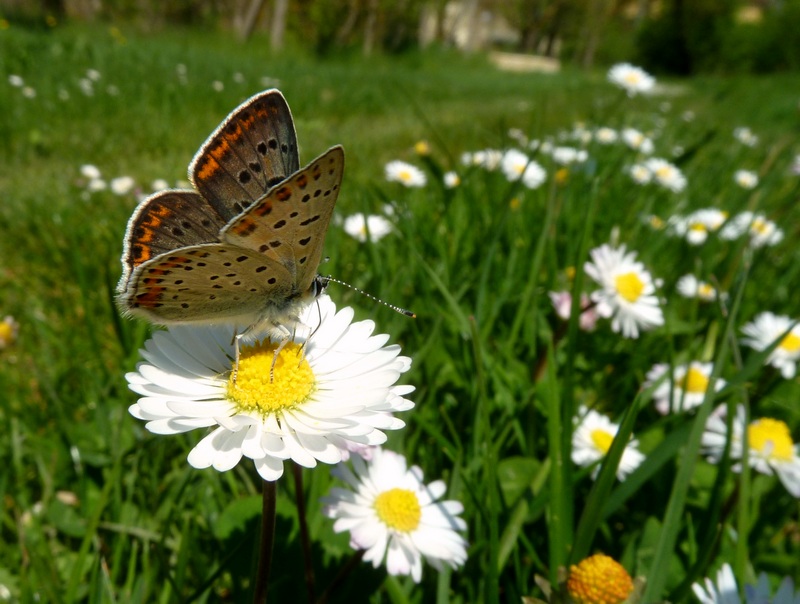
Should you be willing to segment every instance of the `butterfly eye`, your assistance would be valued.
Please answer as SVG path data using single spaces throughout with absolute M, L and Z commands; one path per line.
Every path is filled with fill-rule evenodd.
M 330 278 L 321 275 L 317 275 L 313 281 L 309 290 L 313 297 L 315 298 L 321 295 L 327 288 L 330 282 Z

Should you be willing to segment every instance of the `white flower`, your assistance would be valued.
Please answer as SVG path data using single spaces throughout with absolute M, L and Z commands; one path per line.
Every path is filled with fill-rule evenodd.
M 126 195 L 132 190 L 135 185 L 135 182 L 133 178 L 129 176 L 121 176 L 115 178 L 110 181 L 110 188 L 113 193 L 117 195 Z
M 350 488 L 334 488 L 324 502 L 326 516 L 336 519 L 333 529 L 337 532 L 350 531 L 350 545 L 355 549 L 367 551 L 363 558 L 377 568 L 384 560 L 389 575 L 410 575 L 417 584 L 421 579 L 423 558 L 440 571 L 446 564 L 454 568 L 463 565 L 467 557 L 466 542 L 458 531 L 465 531 L 468 525 L 460 518 L 464 506 L 458 501 L 437 501 L 445 494 L 446 484 L 441 480 L 425 485 L 422 470 L 415 465 L 408 469 L 405 457 L 387 450 L 377 449 L 369 463 L 358 457 L 352 457 L 353 471 L 345 463 L 335 467 L 331 472 L 348 484 Z
M 26 98 L 31 99 L 36 98 L 37 94 L 35 89 L 29 86 L 24 86 L 22 89 L 22 95 Z
M 726 562 L 718 571 L 716 583 L 706 577 L 703 583 L 697 582 L 692 585 L 693 592 L 702 604 L 742 604 L 738 594 L 737 584 L 732 569 Z M 770 597 L 771 592 L 769 579 L 766 573 L 760 573 L 757 585 L 746 584 L 744 589 L 745 597 L 745 604 L 800 604 L 800 592 L 795 593 L 794 583 L 790 577 L 784 578 L 774 596 Z
M 99 71 L 95 69 L 88 69 L 86 72 L 86 77 L 90 80 L 95 82 L 99 80 L 101 77 L 101 75 Z
M 372 242 L 377 242 L 392 231 L 392 225 L 385 217 L 378 215 L 370 215 L 366 216 L 360 212 L 344 219 L 343 228 L 345 232 L 359 241 L 364 243 L 368 239 Z
M 569 165 L 575 163 L 584 163 L 588 158 L 588 153 L 584 150 L 580 150 L 572 147 L 560 146 L 556 146 L 552 151 L 553 160 L 558 164 L 563 165 Z
M 771 418 L 761 418 L 752 420 L 747 426 L 744 405 L 737 405 L 736 415 L 733 419 L 730 455 L 732 460 L 741 460 L 743 452 L 743 440 L 746 432 L 747 440 L 749 465 L 759 472 L 768 475 L 776 475 L 792 496 L 800 499 L 800 444 L 794 445 L 789 428 L 785 422 Z M 713 463 L 718 463 L 722 458 L 728 438 L 726 422 L 726 406 L 721 405 L 708 418 L 701 442 L 708 460 Z M 741 462 L 732 466 L 733 471 L 741 473 Z
M 692 274 L 688 274 L 681 277 L 676 284 L 676 288 L 682 297 L 693 299 L 698 299 L 705 302 L 711 302 L 717 299 L 718 293 L 714 286 L 706 282 L 700 280 Z
M 601 144 L 611 144 L 617 141 L 619 137 L 617 131 L 611 128 L 607 127 L 600 127 L 595 131 L 594 136 L 596 141 Z
M 224 84 L 223 82 L 218 80 L 214 80 L 211 85 L 212 89 L 217 92 L 222 92 L 224 89 Z
M 629 168 L 629 172 L 633 180 L 638 184 L 642 185 L 650 183 L 652 181 L 653 175 L 651 171 L 643 164 L 636 163 Z
M 156 192 L 168 189 L 170 184 L 164 179 L 156 179 L 151 183 L 151 187 L 152 191 Z
M 648 93 L 652 91 L 655 85 L 655 79 L 645 71 L 640 68 L 627 63 L 622 63 L 612 66 L 607 75 L 609 81 L 625 90 L 630 97 L 640 93 Z
M 81 78 L 78 83 L 81 90 L 85 96 L 94 96 L 94 86 L 92 81 L 87 78 Z
M 612 317 L 612 329 L 616 332 L 622 332 L 623 337 L 638 338 L 639 329 L 648 330 L 663 324 L 664 320 L 651 275 L 636 258 L 636 252 L 627 253 L 624 244 L 617 249 L 605 244 L 591 251 L 592 261 L 585 264 L 585 273 L 603 288 L 592 293 L 591 297 L 597 304 L 598 313 L 605 317 Z
M 671 221 L 672 225 L 672 230 L 679 236 L 684 237 L 689 244 L 694 245 L 701 245 L 707 241 L 709 233 L 718 231 L 728 218 L 728 213 L 714 208 L 704 208 L 695 211 L 684 217 L 676 217 Z
M 530 159 L 526 154 L 519 150 L 515 149 L 510 149 L 503 154 L 501 164 L 501 168 L 506 177 L 510 181 L 514 181 L 521 180 L 526 188 L 534 189 L 540 186 L 546 180 L 546 171 L 535 161 Z
M 653 144 L 652 140 L 639 131 L 633 128 L 626 128 L 622 130 L 622 140 L 631 149 L 642 153 L 648 155 L 653 152 Z
M 107 184 L 104 179 L 98 178 L 91 178 L 88 183 L 86 187 L 88 191 L 93 192 L 101 191 L 107 189 Z
M 734 138 L 743 144 L 750 147 L 755 146 L 758 142 L 758 137 L 747 127 L 738 127 L 734 129 L 733 134 Z
M 739 214 L 730 220 L 720 232 L 720 237 L 724 239 L 735 239 L 746 233 L 750 234 L 750 244 L 755 248 L 774 245 L 783 240 L 783 232 L 774 222 L 767 219 L 764 215 L 747 211 Z
M 416 188 L 425 186 L 427 179 L 425 173 L 415 166 L 399 160 L 389 161 L 385 166 L 385 177 L 388 182 L 398 182 L 409 188 Z
M 588 467 L 603 459 L 607 454 L 618 431 L 618 425 L 613 423 L 605 416 L 591 409 L 581 406 L 579 413 L 578 423 L 573 433 L 571 458 L 574 463 L 582 467 Z M 631 439 L 625 447 L 615 474 L 619 480 L 623 480 L 643 462 L 644 456 L 638 449 L 638 441 Z M 599 464 L 593 469 L 592 477 L 596 478 L 600 468 Z
M 451 189 L 459 186 L 461 182 L 459 175 L 454 171 L 447 171 L 443 176 L 443 181 L 446 188 Z
M 21 76 L 14 74 L 10 74 L 8 77 L 8 81 L 10 85 L 14 87 L 21 88 L 24 86 L 24 80 Z
M 686 178 L 677 166 L 662 158 L 650 158 L 645 161 L 645 165 L 651 172 L 655 181 L 662 186 L 674 192 L 680 192 L 687 186 Z
M 92 180 L 101 178 L 101 173 L 99 169 L 95 166 L 91 164 L 85 164 L 80 167 L 80 171 L 83 176 L 88 179 Z
M 746 337 L 742 339 L 743 344 L 757 351 L 765 350 L 779 338 L 781 338 L 780 342 L 767 358 L 765 362 L 779 370 L 785 379 L 791 379 L 796 375 L 797 364 L 800 359 L 800 324 L 787 316 L 779 315 L 766 311 L 756 316 L 753 321 L 745 325 L 742 329 Z
M 495 170 L 499 167 L 504 155 L 502 151 L 493 149 L 486 149 L 472 153 L 466 152 L 462 154 L 461 159 L 462 164 L 466 166 L 472 166 L 479 167 L 491 171 Z
M 757 174 L 755 172 L 746 170 L 737 170 L 734 174 L 734 181 L 741 187 L 748 190 L 756 187 L 759 181 Z
M 671 374 L 672 378 L 661 381 L 652 394 L 657 411 L 663 415 L 693 409 L 702 403 L 710 384 L 710 379 L 713 368 L 713 363 L 693 362 L 676 366 Z M 656 383 L 670 373 L 668 364 L 655 364 L 647 374 L 644 387 L 648 387 Z M 714 386 L 715 393 L 719 391 L 725 386 L 725 380 L 717 379 Z
M 348 444 L 379 445 L 387 439 L 383 431 L 402 428 L 404 423 L 392 414 L 412 408 L 414 404 L 404 398 L 414 387 L 394 385 L 398 378 L 411 367 L 411 359 L 399 355 L 399 345 L 384 346 L 389 335 L 370 336 L 375 326 L 371 320 L 352 323 L 353 311 L 350 307 L 338 312 L 328 296 L 321 296 L 302 313 L 295 338 L 276 355 L 276 345 L 267 339 L 251 347 L 243 345 L 235 381 L 230 377 L 234 352 L 231 327 L 182 325 L 154 333 L 141 352 L 144 359 L 137 367 L 137 371 L 126 375 L 130 388 L 143 397 L 128 409 L 133 416 L 147 421 L 146 428 L 155 434 L 176 434 L 196 429 L 214 428 L 189 452 L 188 461 L 194 467 L 229 471 L 244 457 L 251 458 L 263 480 L 275 481 L 283 474 L 283 461 L 290 459 L 305 467 L 314 467 L 319 462 L 337 464 Z

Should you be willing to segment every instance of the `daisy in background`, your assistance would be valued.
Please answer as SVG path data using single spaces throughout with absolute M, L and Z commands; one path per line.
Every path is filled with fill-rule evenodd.
M 577 149 L 573 147 L 561 146 L 556 146 L 551 153 L 553 160 L 560 165 L 568 165 L 585 162 L 588 158 L 587 150 Z
M 17 340 L 19 332 L 19 324 L 12 316 L 8 315 L 0 322 L 0 350 L 2 350 L 13 345 Z
M 631 166 L 628 171 L 631 177 L 636 184 L 642 185 L 649 184 L 653 178 L 652 172 L 643 164 L 638 163 Z
M 385 217 L 378 215 L 365 215 L 360 213 L 345 217 L 343 224 L 343 228 L 346 233 L 362 243 L 368 240 L 373 243 L 378 241 L 388 234 L 392 231 L 392 224 Z
M 769 220 L 762 214 L 758 214 L 747 211 L 737 215 L 727 222 L 724 227 L 720 230 L 720 238 L 728 240 L 736 239 L 745 234 L 749 234 L 750 238 L 750 245 L 756 248 L 775 245 L 783 240 L 783 232 L 774 222 Z
M 594 305 L 586 294 L 582 292 L 580 300 L 580 307 L 579 328 L 585 331 L 594 331 L 599 316 Z M 572 306 L 572 294 L 568 291 L 562 291 L 558 292 L 549 292 L 549 296 L 557 315 L 564 321 L 568 321 L 570 317 Z
M 743 440 L 746 432 L 749 465 L 758 472 L 767 475 L 776 475 L 792 496 L 800 499 L 800 445 L 793 442 L 788 425 L 781 420 L 770 418 L 758 418 L 746 424 L 744 405 L 737 405 L 736 415 L 733 419 L 730 455 L 732 460 L 741 460 L 743 451 Z M 726 422 L 727 407 L 723 405 L 716 409 L 708 419 L 701 441 L 705 455 L 710 463 L 718 463 L 722 458 L 728 436 Z M 733 471 L 741 473 L 741 462 L 732 466 Z
M 499 167 L 503 159 L 504 154 L 502 151 L 494 149 L 486 149 L 471 153 L 467 152 L 463 153 L 461 157 L 461 161 L 463 165 L 483 168 L 489 171 L 494 171 Z
M 652 92 L 655 85 L 655 79 L 649 74 L 640 68 L 627 63 L 620 63 L 611 67 L 607 75 L 608 80 L 614 84 L 625 90 L 629 97 L 639 94 Z
M 793 379 L 796 373 L 798 360 L 800 360 L 800 323 L 783 315 L 776 315 L 768 310 L 757 315 L 753 320 L 741 328 L 746 337 L 741 340 L 743 344 L 757 351 L 765 350 L 780 338 L 780 342 L 767 358 L 766 363 L 779 370 L 785 379 Z
M 659 158 L 649 158 L 644 163 L 645 167 L 650 170 L 656 183 L 674 192 L 680 192 L 685 189 L 687 182 L 685 177 L 679 168 L 665 159 Z
M 417 466 L 407 467 L 406 459 L 401 455 L 385 449 L 376 449 L 369 463 L 357 455 L 351 458 L 352 470 L 345 463 L 334 467 L 332 473 L 347 484 L 349 488 L 333 488 L 328 496 L 323 499 L 325 516 L 335 519 L 334 532 L 350 531 L 350 545 L 356 550 L 365 550 L 364 560 L 373 564 L 376 568 L 385 560 L 387 572 L 391 575 L 410 575 L 416 584 L 421 581 L 423 559 L 440 571 L 446 565 L 455 568 L 463 565 L 467 559 L 466 542 L 460 533 L 468 528 L 460 516 L 464 506 L 458 501 L 439 501 L 446 491 L 445 483 L 439 480 L 426 485 L 423 481 L 423 471 Z
M 726 563 L 717 571 L 716 582 L 707 577 L 701 582 L 695 582 L 692 586 L 692 590 L 701 604 L 742 604 L 738 594 L 738 587 L 731 566 Z M 744 588 L 745 604 L 800 604 L 800 591 L 796 592 L 794 584 L 790 577 L 785 577 L 772 598 L 768 575 L 762 572 L 759 577 L 756 585 L 746 584 Z
M 612 319 L 612 331 L 623 333 L 623 337 L 637 338 L 640 330 L 648 330 L 664 324 L 664 320 L 662 311 L 655 293 L 655 285 L 651 276 L 641 263 L 636 260 L 636 252 L 627 252 L 624 244 L 617 249 L 605 244 L 590 251 L 592 261 L 586 263 L 584 268 L 587 275 L 600 285 L 601 289 L 592 293 L 591 298 L 597 305 L 597 311 L 600 316 Z
M 114 194 L 122 196 L 131 192 L 135 186 L 135 182 L 133 178 L 129 176 L 120 176 L 111 180 L 109 184 L 110 189 Z
M 668 364 L 655 364 L 647 374 L 644 388 L 660 383 L 653 392 L 653 398 L 657 411 L 663 415 L 692 409 L 700 405 L 703 401 L 710 384 L 713 363 L 704 363 L 693 361 L 688 364 L 677 365 L 671 373 L 671 380 L 663 378 L 670 375 L 670 368 Z M 725 380 L 717 379 L 714 386 L 715 392 L 719 392 L 725 385 Z
M 510 149 L 503 154 L 501 162 L 501 168 L 507 179 L 512 182 L 519 180 L 529 189 L 534 189 L 539 187 L 546 179 L 546 172 L 536 161 L 532 160 L 523 152 L 516 149 Z
M 385 166 L 385 177 L 387 181 L 400 183 L 405 186 L 411 188 L 417 188 L 424 187 L 427 182 L 427 178 L 424 172 L 415 166 L 406 162 L 399 160 L 394 160 L 389 162 Z
M 621 137 L 626 146 L 633 150 L 637 151 L 643 154 L 648 155 L 652 153 L 654 149 L 653 141 L 643 133 L 633 128 L 626 128 L 622 130 Z
M 704 281 L 700 280 L 692 274 L 688 274 L 681 277 L 676 284 L 676 289 L 681 296 L 691 299 L 697 299 L 704 302 L 712 302 L 716 300 L 719 294 L 714 286 Z
M 747 170 L 737 170 L 734 174 L 734 180 L 736 184 L 745 189 L 750 190 L 756 187 L 759 181 L 757 174 L 755 172 Z
M 734 138 L 741 143 L 746 146 L 753 147 L 758 143 L 758 136 L 753 133 L 750 128 L 746 127 L 738 127 L 734 129 L 733 134 Z
M 572 437 L 572 460 L 577 466 L 588 467 L 605 458 L 617 433 L 619 426 L 603 415 L 582 405 L 578 413 L 578 421 Z M 625 447 L 616 472 L 617 478 L 622 481 L 643 462 L 644 456 L 638 449 L 638 441 L 632 438 Z M 596 479 L 600 469 L 599 463 L 592 472 L 592 478 Z
M 443 181 L 445 188 L 450 189 L 456 188 L 461 184 L 461 180 L 458 174 L 454 171 L 447 171 L 443 176 Z
M 372 321 L 352 322 L 354 311 L 348 307 L 338 311 L 328 296 L 321 296 L 301 314 L 297 336 L 278 352 L 278 344 L 266 339 L 251 346 L 242 346 L 235 381 L 231 374 L 234 349 L 231 327 L 179 325 L 154 334 L 141 352 L 143 360 L 126 378 L 131 389 L 143 397 L 128 409 L 134 417 L 147 421 L 146 428 L 156 434 L 175 434 L 198 429 L 213 428 L 188 454 L 190 466 L 227 471 L 236 466 L 243 457 L 251 458 L 263 480 L 275 481 L 283 474 L 283 462 L 290 459 L 304 467 L 315 467 L 318 462 L 333 464 L 340 462 L 348 445 L 380 445 L 387 439 L 383 430 L 396 430 L 405 425 L 392 414 L 414 407 L 405 397 L 414 387 L 394 384 L 410 367 L 411 359 L 400 355 L 399 345 L 385 346 L 389 335 L 371 335 L 375 326 Z
M 594 135 L 594 139 L 599 143 L 603 145 L 613 144 L 619 139 L 619 135 L 616 130 L 609 127 L 600 127 L 595 131 Z
M 692 245 L 700 245 L 706 242 L 710 233 L 715 233 L 720 229 L 728 218 L 728 213 L 714 208 L 703 208 L 695 211 L 684 217 L 678 216 L 671 219 L 671 230 L 678 236 L 685 238 L 688 243 Z

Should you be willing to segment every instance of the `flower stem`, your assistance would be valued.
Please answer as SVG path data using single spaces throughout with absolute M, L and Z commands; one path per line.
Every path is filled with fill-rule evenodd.
M 299 525 L 300 525 L 300 534 L 305 566 L 305 578 L 308 601 L 311 604 L 315 601 L 315 581 L 312 556 L 311 551 L 311 545 L 309 536 L 303 486 L 302 473 L 302 469 L 298 464 L 293 463 L 292 468 L 295 485 L 295 494 Z
M 260 547 L 253 604 L 262 604 L 267 602 L 267 589 L 271 565 L 275 530 L 276 506 L 276 482 L 264 480 L 262 487 L 262 517 Z
M 326 604 L 329 597 L 344 581 L 347 576 L 359 565 L 367 551 L 362 549 L 355 552 L 344 566 L 340 570 L 331 583 L 320 596 L 316 603 L 317 604 Z

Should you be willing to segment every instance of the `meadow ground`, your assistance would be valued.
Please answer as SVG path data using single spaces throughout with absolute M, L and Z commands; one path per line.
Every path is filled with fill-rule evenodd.
M 503 74 L 482 59 L 437 50 L 395 58 L 271 56 L 263 38 L 240 44 L 219 34 L 176 30 L 146 37 L 116 26 L 24 28 L 13 23 L 0 32 L 0 314 L 13 317 L 19 331 L 0 352 L 1 418 L 9 433 L 0 442 L 2 513 L 0 596 L 14 601 L 91 602 L 246 601 L 252 588 L 261 505 L 259 476 L 246 458 L 229 472 L 193 469 L 185 459 L 204 431 L 155 436 L 127 411 L 137 398 L 126 386 L 151 327 L 120 318 L 113 299 L 126 220 L 159 178 L 172 187 L 185 181 L 187 164 L 210 132 L 238 103 L 264 88 L 280 87 L 293 110 L 303 162 L 340 142 L 347 154 L 345 175 L 321 270 L 418 314 L 412 321 L 337 285 L 328 291 L 338 306 L 353 305 L 358 320 L 372 319 L 414 362 L 401 381 L 415 386 L 413 410 L 398 414 L 408 426 L 389 433 L 388 447 L 422 468 L 426 481 L 445 480 L 448 500 L 462 501 L 469 555 L 464 567 L 440 572 L 426 565 L 420 584 L 361 563 L 330 596 L 330 601 L 516 602 L 524 595 L 542 597 L 534 575 L 556 581 L 558 568 L 600 551 L 618 559 L 632 575 L 648 578 L 643 602 L 692 600 L 690 586 L 728 561 L 742 583 L 766 571 L 774 587 L 785 575 L 800 581 L 800 451 L 800 390 L 793 372 L 800 355 L 798 280 L 800 76 L 790 75 L 660 81 L 654 94 L 630 97 L 606 80 L 606 73 Z M 335 483 L 326 464 L 302 471 L 317 588 L 320 593 L 350 557 L 347 533 L 335 534 L 319 500 Z M 304 588 L 294 482 L 279 479 L 277 532 L 271 587 L 276 602 Z M 623 337 L 620 324 L 599 316 L 592 330 L 581 329 L 574 304 L 571 321 L 560 320 L 548 292 L 596 292 L 586 318 L 608 307 L 638 326 L 637 337 Z M 392 228 L 384 238 L 365 243 L 345 232 L 344 220 L 358 213 L 382 216 Z M 384 165 L 398 158 L 421 169 L 427 184 L 414 188 L 385 179 Z M 604 265 L 592 251 L 605 244 L 626 246 L 642 264 L 611 254 Z M 576 438 L 595 411 L 607 418 L 589 427 L 585 443 Z M 685 274 L 709 284 L 677 291 Z M 736 432 L 739 406 L 755 424 Z M 672 398 L 687 411 L 661 413 Z M 446 187 L 443 175 L 452 170 L 460 183 Z M 624 128 L 637 129 L 640 138 L 621 139 Z M 713 426 L 737 437 L 714 439 Z

